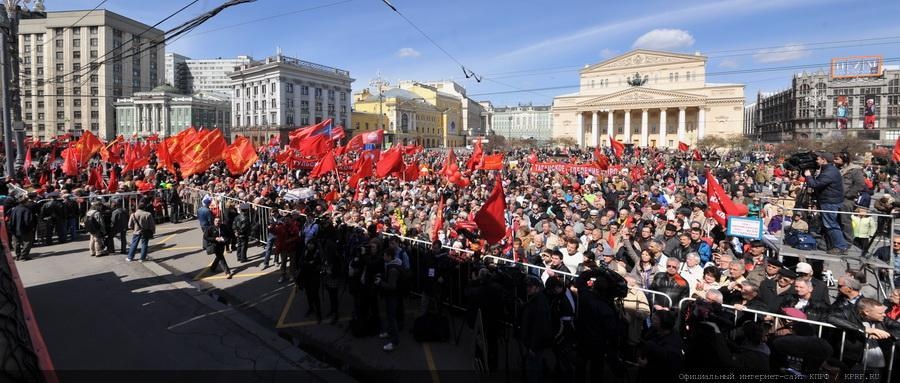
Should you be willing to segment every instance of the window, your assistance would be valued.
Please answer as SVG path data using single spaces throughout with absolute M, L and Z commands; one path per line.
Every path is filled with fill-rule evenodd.
M 346 101 L 346 94 L 345 92 L 341 92 L 340 95 L 340 101 Z
M 277 107 L 276 104 L 276 99 L 272 99 L 270 104 L 273 109 Z
M 77 39 L 73 39 L 73 48 L 80 48 L 80 41 L 82 40 L 75 38 Z
M 56 105 L 59 109 L 60 108 L 64 107 L 64 100 L 62 99 L 57 99 L 56 101 Z
M 66 92 L 65 91 L 64 87 L 57 87 L 56 90 L 56 94 L 61 95 L 62 95 Z
M 301 100 L 301 113 L 306 114 L 310 113 L 309 112 L 309 102 L 305 100 Z
M 679 74 L 677 71 L 674 75 L 675 82 L 678 82 L 679 80 Z
M 251 104 L 248 100 L 248 102 L 246 102 L 246 109 L 248 112 L 251 108 Z
M 72 30 L 73 35 L 76 34 L 80 34 L 80 27 L 73 27 Z
M 265 110 L 266 110 L 266 102 L 267 101 L 263 100 L 261 102 L 262 109 Z
M 73 88 L 73 95 L 81 95 L 81 87 L 79 86 L 77 86 Z
M 96 38 L 91 38 L 90 41 L 90 46 L 93 47 L 97 47 L 98 45 L 98 39 Z
M 287 83 L 285 88 L 287 93 L 293 93 L 293 84 L 291 83 Z
M 57 51 L 55 54 L 55 58 L 58 60 L 63 60 L 63 52 Z
M 56 117 L 58 121 L 64 120 L 65 118 L 64 112 L 60 111 L 58 113 L 57 111 Z
M 54 42 L 56 48 L 63 48 L 64 43 L 63 40 L 55 40 L 55 44 Z
M 80 78 L 81 76 L 77 74 L 75 74 L 74 76 L 73 74 L 72 81 L 74 83 L 80 83 Z
M 29 112 L 25 114 L 25 119 L 27 120 L 31 120 L 33 116 L 33 114 Z
M 307 95 L 309 94 L 309 90 L 308 86 L 304 86 L 306 85 L 302 86 L 301 87 L 301 94 L 303 95 Z
M 94 74 L 90 75 L 90 82 L 93 83 L 97 83 L 98 81 L 98 76 L 97 74 Z
M 81 99 L 77 98 L 76 97 L 73 101 L 73 107 L 81 107 L 82 105 Z
M 40 111 L 37 115 L 37 119 L 40 120 L 45 120 L 45 113 L 41 112 Z
M 262 85 L 261 86 L 261 94 L 265 95 L 266 93 L 266 85 L 264 84 Z
M 25 65 L 31 64 L 31 58 L 30 56 L 26 56 L 23 61 Z
M 98 119 L 99 117 L 99 111 L 93 110 L 90 113 L 90 118 L 93 119 Z
M 315 88 L 315 96 L 317 97 L 321 97 L 322 95 L 322 89 L 320 88 Z
M 250 95 L 251 90 L 249 87 L 245 89 L 247 91 L 245 92 L 247 97 L 251 96 Z
M 82 112 L 80 110 L 77 110 L 73 111 L 73 118 L 76 119 L 81 119 L 82 115 Z
M 670 72 L 669 75 L 669 82 L 674 82 L 674 73 Z
M 237 88 L 235 90 L 235 97 L 240 97 L 240 90 L 241 89 Z
M 81 57 L 81 52 L 79 51 L 73 51 L 73 59 L 80 59 Z
M 42 109 L 43 107 L 44 109 L 45 105 L 44 101 L 38 101 L 37 103 L 37 107 Z
M 89 27 L 89 33 L 92 35 L 97 35 L 98 33 L 98 27 L 96 26 L 91 26 L 93 27 Z
M 334 100 L 335 92 L 334 90 L 328 90 L 328 96 L 330 100 Z
M 91 96 L 97 96 L 99 92 L 98 91 L 99 88 L 97 87 L 92 87 L 90 88 Z
M 254 101 L 253 104 L 253 110 L 255 111 L 259 109 L 259 103 L 258 101 Z
M 91 50 L 90 53 L 90 58 L 98 58 L 98 51 L 96 50 Z
M 64 71 L 64 67 L 62 63 L 58 63 L 57 65 L 56 63 L 56 70 L 57 72 L 61 72 Z
M 321 112 L 322 110 L 322 104 L 321 102 L 317 102 L 315 105 L 315 111 L 317 112 Z
M 98 99 L 94 98 L 92 98 L 90 104 L 92 107 L 96 107 L 100 104 L 99 103 Z
M 253 96 L 258 95 L 259 88 L 258 86 L 254 86 L 253 89 Z
M 91 123 L 91 129 L 94 131 L 98 131 L 99 129 L 99 123 Z
M 25 104 L 25 108 L 27 109 L 31 109 L 33 107 L 33 103 L 30 101 L 26 101 Z

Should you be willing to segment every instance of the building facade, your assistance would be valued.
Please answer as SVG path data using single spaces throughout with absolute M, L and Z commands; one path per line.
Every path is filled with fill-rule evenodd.
M 116 127 L 117 133 L 126 137 L 147 137 L 153 135 L 160 137 L 169 137 L 192 126 L 198 128 L 221 129 L 225 137 L 229 137 L 231 122 L 230 101 L 215 94 L 208 96 L 179 94 L 179 90 L 167 85 L 162 85 L 148 92 L 138 92 L 131 97 L 118 99 L 115 104 L 116 110 Z
M 582 146 L 609 146 L 608 137 L 614 137 L 621 142 L 638 146 L 674 147 L 680 142 L 692 144 L 707 135 L 727 136 L 740 135 L 743 127 L 744 86 L 739 84 L 707 84 L 705 76 L 707 58 L 703 56 L 644 50 L 636 50 L 582 69 L 580 73 L 580 92 L 555 97 L 552 107 L 553 137 L 572 137 Z
M 164 32 L 107 10 L 98 9 L 93 11 L 73 11 L 34 13 L 20 20 L 18 41 L 20 65 L 22 117 L 27 134 L 46 141 L 64 133 L 79 133 L 83 130 L 89 130 L 103 139 L 115 137 L 115 99 L 155 88 L 164 78 Z
M 753 138 L 754 137 L 755 127 L 758 121 L 758 114 L 757 103 L 753 103 L 744 107 L 744 112 L 743 124 L 742 135 Z
M 490 124 L 493 128 L 494 133 L 508 138 L 531 139 L 543 142 L 549 141 L 552 137 L 552 118 L 550 106 L 534 106 L 530 104 L 519 104 L 518 106 L 494 107 Z
M 900 67 L 887 67 L 877 73 L 854 77 L 841 77 L 822 71 L 793 75 L 790 89 L 772 94 L 759 93 L 758 102 L 761 118 L 756 127 L 758 136 L 765 142 L 782 142 L 792 140 L 823 139 L 836 134 L 847 134 L 870 142 L 874 145 L 892 145 L 900 135 Z M 874 108 L 873 123 L 868 130 L 865 125 L 866 100 L 872 100 Z M 843 103 L 846 111 L 846 132 L 839 131 L 839 103 Z
M 173 53 L 166 53 L 165 58 L 165 64 L 166 82 L 186 94 L 193 94 L 197 93 L 208 94 L 216 93 L 228 98 L 233 97 L 232 86 L 228 73 L 232 72 L 237 68 L 252 61 L 251 56 L 239 56 L 233 59 L 218 58 L 214 59 L 194 59 Z
M 791 139 L 790 128 L 786 122 L 791 120 L 794 113 L 795 105 L 793 101 L 793 92 L 790 88 L 778 92 L 764 93 L 762 92 L 758 93 L 757 112 L 759 117 L 754 126 L 755 130 L 751 135 L 758 140 L 768 142 L 783 142 Z M 787 135 L 785 129 L 788 128 Z
M 331 118 L 336 126 L 351 127 L 351 85 L 354 80 L 347 71 L 277 54 L 260 61 L 253 61 L 242 65 L 229 75 L 231 82 L 232 110 L 232 135 L 241 134 L 250 138 L 255 142 L 267 142 L 272 135 L 278 135 L 283 143 L 287 143 L 287 133 L 299 126 L 307 126 Z
M 462 134 L 465 136 L 481 136 L 485 135 L 484 108 L 482 104 L 466 96 L 466 88 L 453 81 L 436 81 L 424 83 L 433 87 L 442 92 L 456 96 L 460 100 L 462 120 Z
M 404 81 L 396 88 L 383 89 L 377 94 L 365 89 L 353 95 L 355 112 L 370 114 L 376 117 L 383 116 L 386 144 L 417 144 L 427 147 L 455 147 L 464 146 L 465 138 L 461 128 L 463 119 L 462 104 L 457 96 L 439 91 L 433 86 L 410 81 Z M 366 130 L 361 122 L 359 129 Z

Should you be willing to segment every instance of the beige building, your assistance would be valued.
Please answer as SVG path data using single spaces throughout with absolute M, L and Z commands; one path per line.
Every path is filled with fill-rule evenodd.
M 22 114 L 26 134 L 47 141 L 60 134 L 90 130 L 103 139 L 115 138 L 115 100 L 155 88 L 164 79 L 164 32 L 107 10 L 35 13 L 20 21 L 18 41 L 21 62 Z
M 462 103 L 457 96 L 438 91 L 435 87 L 415 82 L 402 82 L 398 88 L 383 89 L 381 93 L 373 93 L 367 88 L 354 95 L 354 113 L 374 115 L 376 119 L 383 114 L 385 130 L 385 144 L 401 143 L 422 145 L 426 147 L 453 147 L 464 146 L 464 133 L 462 129 L 463 114 Z M 367 129 L 362 124 L 358 126 L 354 125 L 354 130 L 367 131 L 375 128 Z
M 642 147 L 676 147 L 679 141 L 691 144 L 707 135 L 736 136 L 743 132 L 744 86 L 739 84 L 712 84 L 705 81 L 707 57 L 703 56 L 644 50 L 635 50 L 623 55 L 586 67 L 580 71 L 580 92 L 555 97 L 552 108 L 553 138 L 572 137 L 582 146 L 608 146 L 610 136 L 621 142 Z

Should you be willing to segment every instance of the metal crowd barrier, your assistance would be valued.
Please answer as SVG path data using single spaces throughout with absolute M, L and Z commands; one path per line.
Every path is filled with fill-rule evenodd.
M 858 213 L 851 211 L 832 211 L 816 209 L 800 208 L 794 207 L 790 208 L 777 204 L 773 204 L 777 207 L 783 210 L 782 214 L 775 214 L 782 217 L 782 228 L 778 232 L 776 236 L 784 245 L 785 231 L 785 217 L 793 216 L 792 212 L 801 212 L 821 214 L 822 213 L 835 213 L 839 215 L 852 215 Z M 867 212 L 866 215 L 876 219 L 876 234 L 870 239 L 868 249 L 861 249 L 869 256 L 875 252 L 871 249 L 874 244 L 874 240 L 879 237 L 879 233 L 880 225 L 877 221 L 881 219 L 890 219 L 890 227 L 886 240 L 890 249 L 890 242 L 894 235 L 893 231 L 897 224 L 897 219 L 894 215 Z M 892 264 L 888 261 L 887 273 L 891 290 L 896 289 L 895 279 L 894 275 L 895 271 Z M 877 270 L 873 270 L 877 282 L 876 291 L 885 299 L 888 295 L 884 290 L 881 278 Z M 873 268 L 870 263 L 866 263 L 867 268 L 878 269 L 882 267 Z M 851 247 L 856 246 L 852 243 L 849 243 Z M 778 258 L 784 258 L 780 253 Z M 768 228 L 763 229 L 768 233 Z
M 829 323 L 791 317 L 786 315 L 756 310 L 745 308 L 739 309 L 732 305 L 721 304 L 722 307 L 731 310 L 730 312 L 734 315 L 735 325 L 737 324 L 739 317 L 738 312 L 752 313 L 754 316 L 754 321 L 757 321 L 760 315 L 772 317 L 776 320 L 776 324 L 772 329 L 779 329 L 778 322 L 780 320 L 804 323 L 818 327 L 818 337 L 822 338 L 824 328 L 841 331 L 841 341 L 838 359 L 843 361 L 847 330 L 839 328 Z M 893 362 L 895 356 L 896 344 L 899 340 L 893 343 L 891 349 L 891 357 L 888 363 L 887 382 L 891 381 Z M 684 298 L 679 303 L 679 309 L 683 310 L 684 303 L 696 301 L 696 298 Z M 866 350 L 868 350 L 868 342 L 866 342 Z M 868 361 L 864 355 L 863 361 Z

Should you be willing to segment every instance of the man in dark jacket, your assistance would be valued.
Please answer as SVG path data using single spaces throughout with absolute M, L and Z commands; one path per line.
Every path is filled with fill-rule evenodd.
M 33 244 L 37 219 L 34 210 L 34 204 L 31 198 L 25 197 L 23 201 L 17 205 L 10 211 L 9 224 L 9 230 L 12 238 L 15 255 L 15 260 L 29 260 L 30 251 Z
M 669 302 L 662 299 L 657 295 L 654 294 L 651 298 L 651 305 L 660 307 L 676 307 L 682 299 L 688 297 L 689 289 L 687 281 L 682 278 L 679 273 L 680 261 L 674 258 L 668 258 L 666 262 L 666 272 L 654 275 L 649 289 L 661 292 L 667 295 L 671 300 L 671 306 L 669 306 Z
M 110 223 L 111 229 L 109 233 L 110 237 L 107 242 L 109 252 L 114 252 L 114 238 L 118 237 L 120 242 L 121 254 L 127 254 L 128 249 L 127 248 L 126 233 L 128 228 L 127 225 L 129 217 L 129 213 L 118 198 L 114 198 L 111 202 L 111 204 L 114 208 L 110 217 Z
M 846 254 L 849 245 L 845 238 L 839 222 L 837 211 L 842 209 L 844 201 L 843 181 L 840 172 L 833 164 L 834 158 L 833 153 L 818 153 L 817 160 L 820 170 L 817 176 L 813 178 L 810 170 L 804 171 L 807 186 L 815 191 L 820 209 L 826 211 L 822 213 L 823 225 L 830 239 L 831 248 L 827 253 L 832 254 Z
M 174 184 L 168 189 L 166 189 L 166 202 L 168 210 L 170 223 L 171 222 L 175 224 L 179 223 L 179 218 L 181 207 L 182 201 L 176 184 L 174 179 L 170 176 L 169 182 Z
M 60 221 L 64 220 L 64 208 L 59 200 L 59 193 L 51 191 L 46 196 L 47 200 L 42 203 L 40 210 L 40 214 L 41 218 L 44 223 L 43 238 L 44 244 L 48 246 L 54 244 L 52 239 L 54 231 L 61 233 L 59 229 Z
M 862 203 L 867 209 L 870 200 L 869 193 L 871 192 L 865 184 L 865 175 L 862 168 L 859 165 L 851 163 L 850 153 L 845 152 L 834 153 L 834 164 L 839 170 L 842 177 L 844 197 L 843 207 L 842 211 L 847 212 L 854 212 L 856 203 Z M 848 241 L 852 241 L 853 233 L 851 218 L 852 214 L 841 214 L 840 219 L 844 234 Z
M 785 301 L 796 295 L 793 285 L 797 277 L 795 272 L 786 268 L 780 268 L 778 272 L 778 277 L 764 280 L 760 285 L 759 292 L 759 297 L 769 308 L 765 311 L 774 312 L 779 312 Z
M 209 206 L 212 202 L 212 198 L 209 196 L 205 196 L 201 202 L 202 206 L 198 210 L 197 215 L 201 231 L 205 233 L 209 227 L 213 225 L 213 215 L 211 210 Z M 207 247 L 208 243 L 205 237 L 204 237 L 201 245 L 205 248 Z
M 250 205 L 246 203 L 241 203 L 238 216 L 232 221 L 232 229 L 235 236 L 237 255 L 238 262 L 247 262 L 247 249 L 251 232 L 251 224 L 249 214 Z
M 543 285 L 539 278 L 532 276 L 527 276 L 526 284 L 527 301 L 522 309 L 521 318 L 521 333 L 520 337 L 521 343 L 525 350 L 525 366 L 526 382 L 544 382 L 543 376 L 544 352 L 553 345 L 550 305 L 546 295 L 542 293 Z
M 833 311 L 828 317 L 826 321 L 847 332 L 842 362 L 850 366 L 850 370 L 861 370 L 864 364 L 868 372 L 879 372 L 885 368 L 893 357 L 890 353 L 891 345 L 900 339 L 900 323 L 885 317 L 886 306 L 875 300 L 870 298 L 861 298 L 856 306 L 849 306 Z M 866 352 L 866 342 L 868 342 L 868 352 Z

